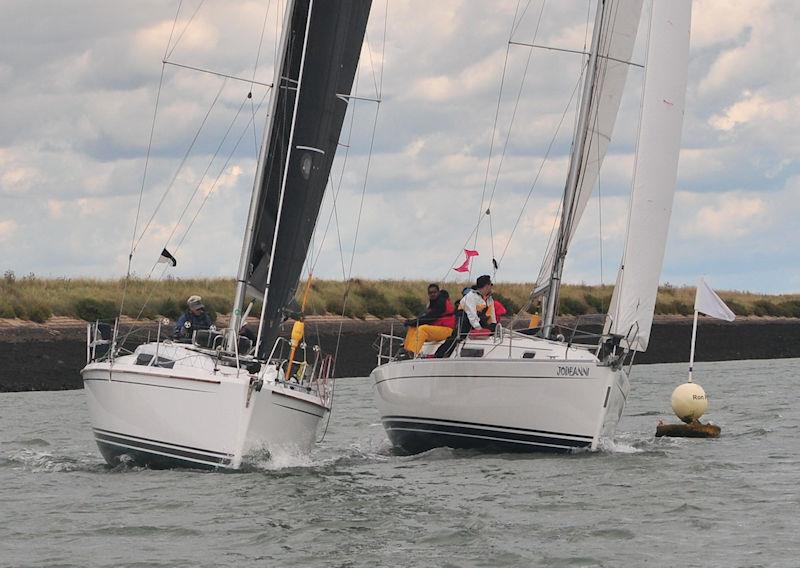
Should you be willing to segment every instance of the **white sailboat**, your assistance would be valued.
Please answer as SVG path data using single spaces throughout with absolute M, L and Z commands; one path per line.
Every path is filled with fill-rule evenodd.
M 344 0 L 333 3 L 310 0 L 289 0 L 286 9 L 267 122 L 262 143 L 246 227 L 229 330 L 195 332 L 191 343 L 178 343 L 159 337 L 125 355 L 119 344 L 116 325 L 112 334 L 97 325 L 89 330 L 86 365 L 82 372 L 95 439 L 104 458 L 112 465 L 123 459 L 154 467 L 239 468 L 244 455 L 254 449 L 308 451 L 314 442 L 318 425 L 330 408 L 330 393 L 326 383 L 332 371 L 331 359 L 300 340 L 293 345 L 278 336 L 278 327 L 295 292 L 317 218 L 350 97 L 370 9 L 371 0 Z M 256 345 L 237 334 L 247 314 L 241 313 L 248 295 L 264 298 Z
M 548 252 L 534 294 L 543 294 L 544 324 L 535 336 L 498 327 L 489 338 L 464 338 L 448 358 L 431 357 L 438 344 L 427 344 L 418 358 L 397 361 L 391 354 L 392 337 L 382 337 L 378 366 L 371 374 L 380 417 L 391 443 L 411 453 L 438 447 L 477 448 L 517 451 L 569 452 L 581 448 L 596 449 L 602 437 L 612 437 L 629 393 L 629 376 L 635 352 L 647 349 L 676 181 L 687 76 L 691 0 L 653 0 L 639 135 L 625 249 L 604 331 L 595 345 L 579 344 L 557 332 L 555 325 L 560 281 L 567 251 L 598 174 L 614 125 L 641 14 L 642 0 L 600 0 L 598 5 L 563 203 L 558 236 Z

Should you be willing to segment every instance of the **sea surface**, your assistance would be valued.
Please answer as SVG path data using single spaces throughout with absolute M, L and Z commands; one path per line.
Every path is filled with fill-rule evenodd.
M 337 380 L 334 410 L 324 440 L 310 456 L 281 455 L 250 459 L 241 472 L 159 471 L 105 465 L 94 445 L 83 391 L 0 394 L 0 566 L 307 566 L 312 567 L 449 566 L 607 566 L 703 566 L 800 567 L 800 407 L 798 403 L 799 359 L 697 363 L 694 379 L 706 389 L 711 401 L 706 418 L 723 428 L 719 440 L 654 438 L 657 420 L 672 420 L 669 402 L 672 389 L 686 379 L 685 364 L 635 366 L 629 402 L 615 438 L 600 451 L 564 456 L 488 454 L 440 449 L 412 457 L 393 454 L 375 411 L 369 379 L 357 378 Z

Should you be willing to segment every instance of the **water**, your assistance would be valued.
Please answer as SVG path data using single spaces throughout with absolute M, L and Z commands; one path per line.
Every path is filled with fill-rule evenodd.
M 599 452 L 565 456 L 486 455 L 442 449 L 415 456 L 392 455 L 374 409 L 370 382 L 364 378 L 338 381 L 335 408 L 325 440 L 312 455 L 251 459 L 243 472 L 156 471 L 105 466 L 92 440 L 83 391 L 0 394 L 0 566 L 449 566 L 797 566 L 799 562 L 798 482 L 800 413 L 796 400 L 799 359 L 697 364 L 696 378 L 712 399 L 707 418 L 723 427 L 720 440 L 654 439 L 656 420 L 670 418 L 669 395 L 685 374 L 685 364 L 635 367 L 632 394 L 614 442 Z

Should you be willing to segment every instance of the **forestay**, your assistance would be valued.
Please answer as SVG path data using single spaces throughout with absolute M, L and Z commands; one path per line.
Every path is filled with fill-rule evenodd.
M 250 295 L 265 296 L 266 303 L 262 325 L 262 350 L 270 350 L 286 307 L 294 297 L 332 166 L 356 71 L 372 0 L 343 0 L 332 2 L 321 0 L 297 0 L 289 4 L 280 74 L 276 79 L 272 107 L 272 114 L 264 141 L 254 195 L 257 202 L 252 205 L 255 216 L 249 250 L 246 282 Z
M 625 247 L 609 311 L 609 332 L 626 336 L 623 344 L 638 351 L 646 350 L 649 340 L 675 188 L 687 83 L 691 5 L 691 0 L 654 1 L 653 7 L 643 95 L 642 111 Z

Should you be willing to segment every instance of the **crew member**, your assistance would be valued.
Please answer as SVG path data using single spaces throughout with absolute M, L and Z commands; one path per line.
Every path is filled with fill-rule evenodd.
M 477 279 L 476 283 L 466 295 L 459 301 L 459 309 L 463 311 L 463 314 L 460 328 L 462 333 L 481 328 L 488 329 L 494 331 L 496 324 L 496 319 L 494 309 L 494 302 L 491 295 L 493 285 L 489 275 L 482 275 Z
M 456 315 L 456 331 L 437 350 L 435 354 L 437 358 L 449 357 L 454 350 L 458 342 L 466 336 L 474 329 L 487 329 L 494 332 L 496 325 L 496 320 L 494 312 L 494 304 L 491 294 L 493 285 L 489 275 L 483 275 L 478 278 L 475 285 L 464 289 L 464 295 L 459 301 L 459 305 Z
M 406 352 L 416 354 L 420 352 L 424 343 L 428 341 L 441 341 L 447 339 L 452 333 L 455 326 L 454 306 L 446 290 L 440 290 L 438 284 L 433 283 L 428 286 L 428 304 L 426 312 L 414 319 L 406 321 L 405 324 L 408 328 L 404 344 Z
M 187 310 L 177 321 L 174 332 L 175 339 L 191 339 L 193 332 L 199 330 L 205 330 L 209 329 L 214 325 L 210 317 L 206 311 L 200 296 L 196 295 L 192 295 L 187 300 Z

